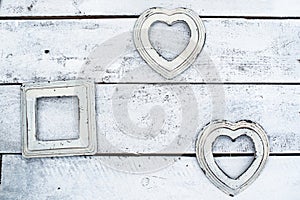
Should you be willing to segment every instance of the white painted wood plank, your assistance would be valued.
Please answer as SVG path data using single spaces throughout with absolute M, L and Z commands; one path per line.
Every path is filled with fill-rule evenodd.
M 34 159 L 26 160 L 21 158 L 21 156 L 5 155 L 3 157 L 1 193 L 0 194 L 1 199 L 27 200 L 70 199 L 117 199 L 151 199 L 211 199 L 216 200 L 233 199 L 219 190 L 212 184 L 209 181 L 199 167 L 195 157 L 109 157 L 96 156 L 92 157 L 76 157 L 48 159 Z M 264 169 L 259 177 L 244 191 L 234 198 L 238 200 L 267 199 L 298 199 L 299 195 L 300 179 L 300 173 L 299 169 L 300 161 L 300 157 L 279 156 L 281 157 L 270 157 Z M 230 165 L 231 171 L 236 170 L 235 166 L 244 162 L 243 158 L 238 157 L 236 158 L 222 158 L 226 165 Z M 172 159 L 172 162 L 167 166 L 160 162 L 161 158 L 168 159 Z M 156 167 L 152 165 L 148 166 L 150 162 L 157 163 Z
M 20 119 L 21 121 L 20 106 L 21 108 L 20 99 L 20 86 L 1 86 L 0 89 L 0 126 L 0 152 L 20 152 L 21 148 L 21 124 Z
M 300 10 L 299 5 L 297 0 L 284 0 L 286 1 L 278 0 L 269 1 L 259 0 L 248 0 L 247 2 L 236 0 L 227 1 L 223 0 L 212 1 L 206 0 L 173 0 L 169 1 L 153 0 L 149 1 L 145 0 L 125 0 L 121 1 L 115 0 L 79 0 L 81 1 L 65 0 L 63 6 L 60 2 L 53 0 L 41 0 L 37 1 L 33 0 L 21 0 L 17 1 L 3 0 L 1 2 L 0 12 L 1 16 L 59 16 L 74 15 L 78 16 L 93 15 L 139 15 L 146 9 L 153 7 L 164 7 L 169 8 L 184 7 L 192 9 L 201 15 L 224 16 L 265 16 L 288 17 L 299 17 Z
M 99 152 L 112 152 L 117 151 L 139 153 L 180 153 L 182 152 L 195 153 L 195 140 L 198 134 L 203 127 L 212 120 L 221 119 L 232 121 L 236 121 L 244 119 L 254 121 L 262 125 L 270 138 L 271 152 L 299 152 L 300 131 L 300 88 L 299 86 L 243 85 L 150 85 L 123 85 L 115 86 L 115 89 L 110 86 L 101 86 L 103 89 L 98 90 L 97 111 L 98 138 Z M 216 146 L 215 151 L 222 152 L 235 152 L 235 148 L 239 152 L 253 152 L 251 143 L 243 140 L 233 145 L 228 140 L 222 139 Z
M 298 153 L 300 148 L 300 89 L 299 85 L 223 85 L 155 84 L 98 84 L 96 94 L 96 115 L 98 135 L 99 154 L 122 153 L 132 153 L 136 154 L 149 153 L 195 153 L 194 143 L 200 130 L 212 120 L 223 119 L 234 121 L 245 119 L 254 121 L 262 125 L 269 137 L 272 153 Z M 0 86 L 0 106 L 1 110 L 0 121 L 0 153 L 21 153 L 20 110 L 20 95 L 19 86 Z M 63 133 L 63 138 L 74 137 L 74 121 L 72 117 L 78 108 L 71 102 L 63 102 L 58 99 L 48 99 L 46 103 L 39 107 L 39 124 L 43 124 L 40 134 L 52 139 L 59 133 Z M 214 152 L 218 153 L 253 152 L 252 143 L 246 138 L 238 140 L 234 143 L 225 138 L 221 138 L 215 145 Z M 56 122 L 64 122 L 63 126 Z M 56 120 L 48 120 L 53 117 Z
M 75 79 L 79 77 L 94 79 L 98 82 L 166 82 L 166 80 L 156 73 L 144 62 L 135 49 L 132 39 L 132 30 L 136 19 L 93 19 L 89 20 L 12 20 L 0 20 L 0 32 L 1 36 L 0 41 L 0 66 L 0 82 L 10 83 L 15 82 Z M 204 49 L 194 64 L 182 74 L 169 81 L 174 82 L 250 82 L 254 83 L 261 82 L 300 82 L 300 22 L 296 20 L 257 20 L 235 19 L 205 19 L 205 24 L 207 31 L 207 39 Z M 166 53 L 172 53 L 184 45 L 187 35 L 185 26 L 176 26 L 171 34 L 166 27 L 157 25 L 151 38 L 158 48 L 171 49 Z

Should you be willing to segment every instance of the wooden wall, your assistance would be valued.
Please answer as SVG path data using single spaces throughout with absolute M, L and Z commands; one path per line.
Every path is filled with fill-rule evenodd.
M 274 1 L 254 0 L 243 1 L 233 0 L 219 0 L 215 1 L 201 0 L 184 1 L 180 0 L 163 1 L 159 0 L 109 0 L 67 0 L 63 2 L 52 0 L 24 0 L 17 1 L 1 0 L 0 5 L 0 138 L 1 172 L 0 199 L 44 200 L 57 199 L 197 199 L 284 199 L 295 200 L 300 198 L 300 30 L 300 6 L 296 0 Z M 24 159 L 21 155 L 21 140 L 20 85 L 25 82 L 68 80 L 91 79 L 96 81 L 96 111 L 98 143 L 98 153 L 94 156 L 83 156 L 58 158 Z M 263 126 L 269 137 L 271 153 L 263 172 L 250 187 L 234 198 L 225 195 L 209 182 L 198 165 L 195 154 L 195 141 L 202 127 L 214 119 L 238 120 L 245 119 L 257 122 Z M 164 7 L 168 8 L 185 7 L 195 10 L 203 19 L 208 34 L 203 51 L 193 65 L 182 74 L 171 80 L 165 80 L 150 68 L 137 53 L 132 40 L 132 30 L 137 17 L 146 9 L 152 7 Z M 217 162 L 228 174 L 241 173 L 251 161 L 253 146 L 246 137 L 233 142 L 221 137 L 213 148 Z M 77 108 L 70 103 L 68 107 L 58 99 L 50 99 L 39 108 L 44 135 L 71 134 L 75 123 L 70 119 Z M 160 31 L 166 27 L 157 23 L 151 36 L 157 48 L 161 48 L 163 54 L 172 54 L 185 45 L 187 28 L 180 24 L 167 31 L 176 31 L 172 38 L 166 38 Z M 56 126 L 62 120 L 65 125 Z

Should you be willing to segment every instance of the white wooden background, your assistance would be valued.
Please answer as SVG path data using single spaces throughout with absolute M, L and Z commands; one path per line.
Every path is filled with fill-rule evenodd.
M 29 0 L 17 1 L 1 0 L 0 5 L 0 138 L 1 172 L 0 199 L 81 199 L 276 199 L 300 199 L 300 22 L 300 6 L 296 0 L 251 0 L 247 1 L 229 0 L 210 1 L 206 0 L 178 1 L 144 0 L 90 0 L 42 1 Z M 97 155 L 59 158 L 23 159 L 21 155 L 20 104 L 20 83 L 27 82 L 83 79 L 94 79 L 97 83 L 96 91 L 97 129 L 99 147 Z M 271 155 L 261 175 L 250 187 L 236 197 L 228 197 L 210 183 L 198 166 L 195 155 L 195 139 L 203 126 L 213 119 L 226 119 L 232 121 L 247 119 L 260 123 L 268 133 L 271 149 Z M 166 8 L 185 7 L 195 10 L 203 18 L 207 33 L 206 44 L 201 54 L 194 64 L 182 74 L 172 80 L 165 80 L 147 66 L 136 51 L 132 39 L 132 28 L 139 14 L 146 9 L 153 6 Z M 39 110 L 42 135 L 49 138 L 68 137 L 74 135 L 76 123 L 72 118 L 77 108 L 64 99 L 51 99 L 41 103 Z M 228 174 L 239 174 L 251 160 L 253 148 L 247 137 L 232 142 L 222 138 L 214 146 L 216 161 Z M 153 29 L 152 38 L 156 47 L 170 50 L 161 53 L 169 55 L 184 47 L 186 39 L 186 26 L 174 26 L 171 38 L 165 38 L 160 31 L 164 26 L 158 24 Z M 196 109 L 198 114 L 196 118 L 191 115 Z

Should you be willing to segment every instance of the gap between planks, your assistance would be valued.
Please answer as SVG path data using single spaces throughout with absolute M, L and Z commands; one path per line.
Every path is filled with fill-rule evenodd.
M 171 85 L 169 84 L 176 85 L 265 85 L 284 86 L 300 85 L 300 82 L 197 82 L 199 83 L 193 82 L 95 82 L 96 85 Z M 20 86 L 24 83 L 0 83 L 0 87 L 3 86 L 16 86 L 18 85 Z M 57 81 L 48 81 L 48 83 L 55 82 Z M 61 80 L 64 81 L 70 81 L 68 80 Z M 35 83 L 39 83 L 41 82 L 37 82 Z
M 95 84 L 117 84 L 131 84 L 135 85 L 144 84 L 153 84 L 164 85 L 164 84 L 168 85 L 172 84 L 173 85 L 300 85 L 300 82 L 197 82 L 199 83 L 193 82 L 95 82 Z
M 196 154 L 194 153 L 97 153 L 93 155 L 80 155 L 84 157 L 91 156 L 107 156 L 111 157 L 115 156 L 117 157 L 121 156 L 130 157 L 177 157 L 175 156 L 182 157 L 196 157 Z M 213 153 L 213 156 L 216 157 L 238 157 L 253 156 L 256 154 L 252 153 L 243 152 L 233 153 L 229 153 L 225 152 L 227 153 Z M 298 151 L 297 153 L 277 152 L 274 153 L 270 151 L 269 156 L 300 156 L 300 154 Z M 2 155 L 23 155 L 20 153 L 2 153 L 1 156 L 2 158 Z M 63 157 L 71 157 L 69 156 L 60 156 Z M 0 161 L 2 161 L 1 158 Z M 36 158 L 31 158 L 34 159 Z
M 139 15 L 89 15 L 79 16 L 73 15 L 69 15 L 67 16 L 0 16 L 0 20 L 64 20 L 68 19 L 72 20 L 77 19 L 134 19 L 139 17 Z M 200 15 L 198 16 L 204 19 L 235 19 L 260 20 L 279 20 L 296 19 L 300 19 L 300 17 L 282 16 L 276 17 L 278 16 L 220 16 L 204 15 Z
M 0 156 L 0 186 L 2 182 L 2 153 Z

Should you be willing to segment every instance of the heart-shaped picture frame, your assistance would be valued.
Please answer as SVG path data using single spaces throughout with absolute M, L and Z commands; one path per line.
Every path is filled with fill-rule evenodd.
M 151 67 L 157 72 L 166 78 L 169 79 L 173 78 L 188 68 L 195 60 L 202 49 L 205 41 L 205 28 L 203 23 L 201 19 L 198 14 L 193 11 L 189 9 L 183 8 L 178 8 L 173 10 L 169 10 L 162 8 L 150 8 L 143 13 L 137 20 L 135 24 L 133 37 L 136 48 L 139 53 L 146 63 Z M 149 38 L 149 30 L 152 24 L 156 22 L 161 22 L 165 23 L 170 26 L 178 22 L 185 22 L 191 31 L 190 35 L 190 39 L 188 44 L 184 50 L 176 57 L 172 60 L 168 60 L 159 54 L 152 45 Z
M 224 192 L 230 196 L 234 196 L 244 190 L 248 186 L 256 179 L 263 168 L 265 164 L 269 154 L 269 144 L 267 136 L 265 132 L 261 126 L 256 123 L 249 121 L 240 121 L 233 123 L 224 120 L 222 121 L 216 121 L 212 122 L 205 127 L 203 129 L 200 134 L 196 143 L 196 156 L 201 168 L 210 181 L 217 187 Z M 213 156 L 212 149 L 214 141 L 220 136 L 229 136 L 232 140 L 244 135 L 248 137 L 253 141 L 255 150 L 255 154 L 254 159 L 252 163 L 247 170 L 243 172 L 240 176 L 234 179 L 230 177 L 222 171 L 216 163 Z

